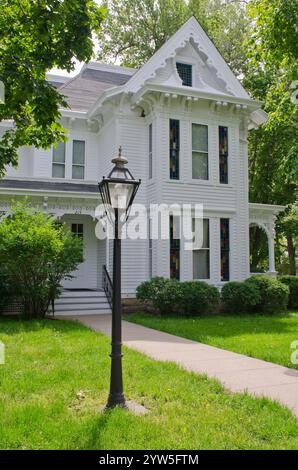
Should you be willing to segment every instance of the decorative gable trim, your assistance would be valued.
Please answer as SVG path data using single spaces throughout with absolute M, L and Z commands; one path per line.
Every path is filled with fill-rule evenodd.
M 169 60 L 174 59 L 181 49 L 185 47 L 188 42 L 192 41 L 196 48 L 206 59 L 204 63 L 213 70 L 218 79 L 223 82 L 227 93 L 236 97 L 249 99 L 249 96 L 235 76 L 203 29 L 195 18 L 191 17 L 149 60 L 126 84 L 127 91 L 135 93 L 139 91 L 147 82 L 155 78 L 158 71 L 166 67 Z

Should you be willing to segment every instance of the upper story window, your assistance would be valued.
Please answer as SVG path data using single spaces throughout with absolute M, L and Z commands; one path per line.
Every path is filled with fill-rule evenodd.
M 150 124 L 149 127 L 149 179 L 152 179 L 153 173 L 153 163 L 152 159 L 153 145 L 153 135 L 152 124 Z
M 65 178 L 65 142 L 59 142 L 57 147 L 54 147 L 53 150 L 52 171 L 52 177 L 55 178 Z
M 182 84 L 185 86 L 192 87 L 192 65 L 184 63 L 177 62 L 176 65 L 178 73 L 182 81 Z
M 192 179 L 209 180 L 208 159 L 208 126 L 199 124 L 192 124 Z
M 228 184 L 228 128 L 226 127 L 220 126 L 219 129 L 219 167 L 220 183 L 224 184 Z
M 73 143 L 73 151 L 72 172 L 72 178 L 75 179 L 84 179 L 85 169 L 85 141 L 78 140 L 74 140 Z
M 180 142 L 180 121 L 171 119 L 170 122 L 169 142 L 170 146 L 170 179 L 179 179 L 179 164 Z

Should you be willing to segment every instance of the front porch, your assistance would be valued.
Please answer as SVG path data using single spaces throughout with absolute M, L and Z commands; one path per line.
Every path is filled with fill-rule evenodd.
M 47 212 L 52 215 L 59 221 L 68 225 L 72 232 L 84 240 L 84 260 L 75 272 L 71 273 L 70 277 L 62 282 L 63 291 L 61 296 L 55 303 L 55 314 L 60 315 L 66 315 L 70 313 L 81 314 L 103 314 L 111 313 L 111 309 L 103 288 L 103 267 L 107 264 L 108 250 L 108 243 L 104 240 L 100 240 L 96 237 L 95 230 L 100 218 L 96 216 L 96 209 L 100 201 L 97 185 L 69 183 L 57 183 L 16 179 L 14 180 L 3 180 L 0 184 L 0 219 L 9 216 L 12 206 L 19 202 L 25 201 L 38 211 Z
M 249 228 L 254 227 L 258 227 L 263 230 L 267 237 L 268 243 L 268 266 L 269 268 L 266 274 L 276 278 L 277 274 L 275 264 L 275 226 L 276 218 L 279 213 L 284 211 L 285 207 L 284 206 L 261 204 L 253 203 L 249 203 Z M 255 273 L 251 271 L 250 275 L 253 276 L 261 273 L 259 272 Z

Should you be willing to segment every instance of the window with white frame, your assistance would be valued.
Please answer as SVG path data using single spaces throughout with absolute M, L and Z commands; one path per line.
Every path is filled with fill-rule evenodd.
M 203 219 L 203 242 L 201 248 L 193 250 L 193 279 L 201 280 L 206 279 L 210 279 L 210 244 L 209 223 L 209 219 Z M 193 231 L 195 231 L 195 218 L 193 221 Z
M 72 170 L 72 178 L 75 179 L 84 179 L 85 175 L 85 141 L 77 140 L 73 140 L 73 149 Z
M 208 157 L 208 126 L 199 124 L 192 124 L 192 179 L 209 180 Z
M 83 224 L 73 223 L 72 222 L 71 229 L 72 233 L 76 236 L 82 239 L 83 239 L 84 235 L 84 229 Z
M 55 178 L 65 178 L 65 142 L 59 142 L 57 146 L 53 148 L 52 169 L 52 177 Z

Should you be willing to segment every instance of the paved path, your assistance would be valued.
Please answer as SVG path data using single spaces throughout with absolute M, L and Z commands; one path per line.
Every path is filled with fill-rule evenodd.
M 123 321 L 123 341 L 125 345 L 158 360 L 175 362 L 187 370 L 206 374 L 210 377 L 218 379 L 226 388 L 234 392 L 247 392 L 260 396 L 265 396 L 275 400 L 287 406 L 298 416 L 298 371 L 274 364 L 210 346 L 148 328 L 143 326 Z M 84 315 L 63 317 L 69 319 L 78 320 L 87 326 L 95 330 L 100 331 L 109 336 L 111 328 L 111 315 Z

